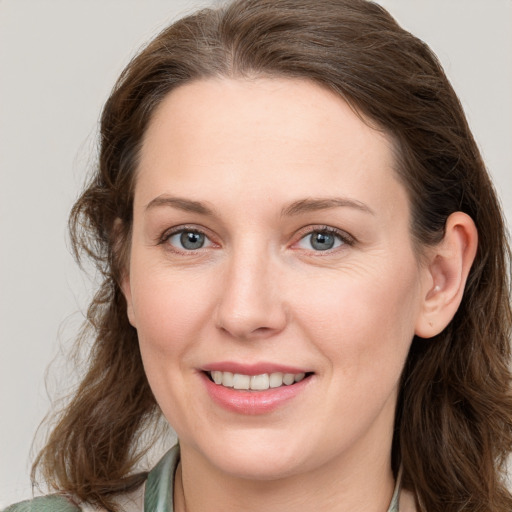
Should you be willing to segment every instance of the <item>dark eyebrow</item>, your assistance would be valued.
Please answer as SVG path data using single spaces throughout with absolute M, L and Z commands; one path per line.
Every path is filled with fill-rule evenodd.
M 356 209 L 370 214 L 375 215 L 374 211 L 364 203 L 356 200 L 345 198 L 309 198 L 296 201 L 283 209 L 281 213 L 282 216 L 293 216 L 308 212 L 341 207 L 347 207 Z
M 150 201 L 145 207 L 146 212 L 151 209 L 162 206 L 173 207 L 184 211 L 196 213 L 204 215 L 213 215 L 213 211 L 200 202 L 177 197 L 165 195 L 161 195 Z

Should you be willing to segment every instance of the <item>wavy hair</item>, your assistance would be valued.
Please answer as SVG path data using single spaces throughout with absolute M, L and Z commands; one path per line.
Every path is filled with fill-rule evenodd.
M 494 190 L 459 101 L 434 54 L 427 45 L 400 27 L 384 8 L 367 0 L 236 0 L 220 8 L 202 10 L 167 27 L 130 62 L 118 80 L 102 113 L 99 165 L 72 211 L 69 226 L 76 257 L 93 259 L 104 280 L 89 308 L 87 322 L 78 341 L 93 336 L 89 367 L 77 391 L 63 411 L 33 467 L 33 477 L 38 468 L 50 484 L 80 500 L 115 510 L 115 495 L 135 488 L 144 481 L 145 473 L 133 473 L 144 447 L 141 436 L 160 414 L 144 373 L 135 329 L 129 324 L 120 282 L 130 245 L 133 193 L 141 141 L 156 108 L 167 94 L 178 86 L 208 77 L 246 77 L 273 76 L 308 79 L 336 93 L 363 117 L 393 137 L 398 175 L 409 194 L 412 212 L 411 232 L 418 249 L 441 241 L 447 217 L 457 210 L 472 216 L 479 233 L 479 247 L 458 312 L 445 330 L 431 340 L 414 339 L 403 371 L 397 405 L 392 454 L 393 470 L 403 467 L 403 485 L 415 494 L 420 511 L 511 512 L 512 497 L 505 484 L 506 460 L 512 449 L 512 408 L 510 362 L 511 307 L 510 294 L 510 253 L 503 216 Z

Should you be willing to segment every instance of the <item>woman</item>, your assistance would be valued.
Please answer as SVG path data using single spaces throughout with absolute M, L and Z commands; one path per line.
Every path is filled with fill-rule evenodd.
M 95 338 L 89 370 L 34 465 L 59 494 L 12 507 L 16 510 L 76 509 L 201 511 L 207 509 L 291 509 L 343 510 L 509 511 L 512 501 L 502 476 L 511 445 L 509 252 L 497 199 L 458 100 L 434 56 L 424 44 L 400 28 L 381 7 L 362 0 L 251 0 L 186 17 L 159 34 L 124 71 L 103 111 L 99 169 L 73 209 L 70 226 L 77 253 L 93 257 L 105 279 L 88 312 Z M 151 442 L 146 435 L 161 413 L 178 434 L 179 442 L 150 473 L 136 473 L 136 462 Z

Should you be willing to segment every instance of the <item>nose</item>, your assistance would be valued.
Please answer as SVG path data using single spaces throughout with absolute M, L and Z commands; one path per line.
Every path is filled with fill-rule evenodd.
M 279 282 L 279 271 L 277 263 L 266 252 L 249 247 L 244 250 L 234 252 L 227 263 L 223 277 L 224 280 L 215 318 L 217 327 L 237 339 L 244 339 L 267 338 L 283 330 L 287 320 L 286 308 L 283 302 Z

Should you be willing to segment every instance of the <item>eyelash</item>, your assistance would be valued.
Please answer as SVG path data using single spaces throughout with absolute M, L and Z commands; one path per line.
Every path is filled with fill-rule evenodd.
M 298 240 L 293 243 L 292 246 L 296 245 L 307 238 L 315 234 L 324 234 L 333 236 L 342 243 L 337 247 L 320 250 L 309 249 L 311 252 L 320 254 L 331 253 L 341 246 L 352 246 L 356 243 L 356 239 L 352 236 L 345 232 L 330 226 L 322 225 L 324 226 L 308 226 L 301 229 L 298 233 Z M 217 246 L 205 232 L 203 229 L 190 226 L 179 226 L 164 233 L 158 240 L 158 245 L 163 245 L 167 243 L 170 247 L 171 251 L 181 254 L 196 254 L 197 251 L 204 248 L 204 245 L 197 249 L 182 249 L 168 243 L 170 239 L 174 236 L 186 233 L 201 235 L 205 237 L 209 242 L 209 246 Z M 308 251 L 307 248 L 302 250 Z
M 295 245 L 315 234 L 324 234 L 333 236 L 342 243 L 337 247 L 321 250 L 315 250 L 311 249 L 311 251 L 319 255 L 332 253 L 341 246 L 352 246 L 356 243 L 356 239 L 354 237 L 347 233 L 331 226 L 324 225 L 322 226 L 308 226 L 299 231 L 299 240 L 293 244 Z
M 203 246 L 195 250 L 193 249 L 182 249 L 168 243 L 170 239 L 174 236 L 186 233 L 195 234 L 204 236 L 206 240 L 208 240 L 211 245 L 216 245 L 206 233 L 202 228 L 183 226 L 179 226 L 167 231 L 161 236 L 158 242 L 159 245 L 163 245 L 167 243 L 169 250 L 181 254 L 188 254 L 186 255 L 195 254 L 199 250 L 203 248 Z

